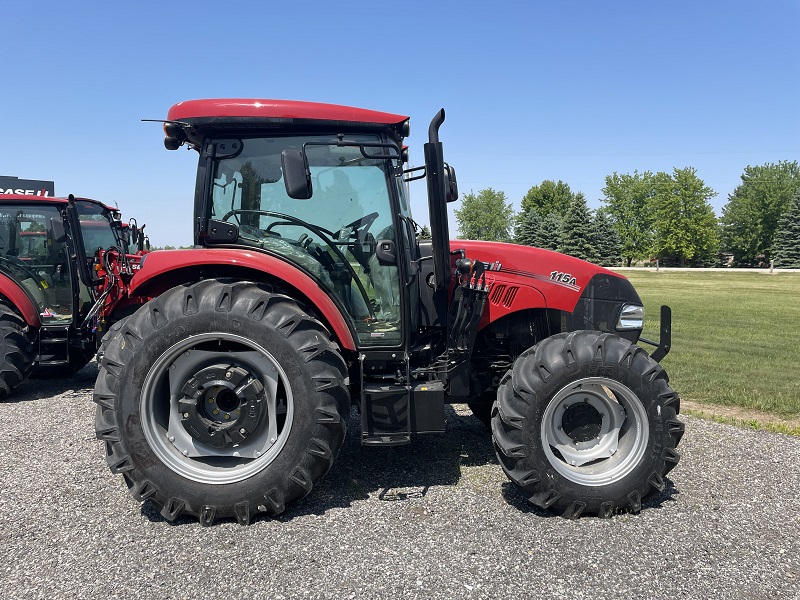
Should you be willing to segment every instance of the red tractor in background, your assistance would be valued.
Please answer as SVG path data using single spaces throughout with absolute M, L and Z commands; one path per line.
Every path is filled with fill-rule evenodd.
M 41 377 L 61 376 L 73 373 L 87 364 L 95 354 L 96 346 L 92 307 L 96 300 L 95 291 L 106 282 L 93 274 L 95 265 L 99 266 L 98 249 L 114 248 L 124 255 L 130 255 L 131 231 L 127 224 L 122 223 L 117 209 L 87 198 L 61 198 L 27 195 L 1 194 L 0 199 L 0 357 L 0 398 L 5 398 L 32 372 Z M 134 224 L 133 231 L 137 242 L 144 242 Z M 126 265 L 138 262 L 137 256 L 129 256 Z
M 445 432 L 445 404 L 465 403 L 490 427 L 499 462 L 507 475 L 535 505 L 574 518 L 586 513 L 607 517 L 619 510 L 639 511 L 643 497 L 665 489 L 665 475 L 678 463 L 677 445 L 683 433 L 678 399 L 658 361 L 670 350 L 670 311 L 662 306 L 659 342 L 641 339 L 645 309 L 626 278 L 595 265 L 549 251 L 507 244 L 448 239 L 447 203 L 458 198 L 455 170 L 444 162 L 438 131 L 445 118 L 442 110 L 429 125 L 424 167 L 405 169 L 409 119 L 405 116 L 335 105 L 287 101 L 236 99 L 187 101 L 172 106 L 164 126 L 168 150 L 186 145 L 199 155 L 194 211 L 195 249 L 151 252 L 131 279 L 120 281 L 99 322 L 109 327 L 98 355 L 101 370 L 95 388 L 97 438 L 105 442 L 108 466 L 123 477 L 134 499 L 156 503 L 167 520 L 190 514 L 206 525 L 231 516 L 246 525 L 256 513 L 280 514 L 289 503 L 308 494 L 330 468 L 344 440 L 351 404 L 360 409 L 362 445 L 391 446 L 410 443 L 415 435 Z M 409 209 L 406 180 L 427 179 L 432 240 L 421 242 Z M 651 356 L 637 342 L 657 347 Z

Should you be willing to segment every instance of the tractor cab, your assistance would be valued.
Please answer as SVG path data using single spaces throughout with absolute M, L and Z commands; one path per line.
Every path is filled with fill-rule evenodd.
M 409 213 L 397 147 L 386 138 L 375 134 L 357 134 L 344 137 L 333 134 L 306 136 L 267 136 L 208 142 L 215 150 L 215 157 L 210 161 L 208 186 L 202 200 L 207 234 L 200 241 L 209 247 L 230 244 L 251 247 L 273 254 L 305 271 L 335 298 L 354 330 L 360 346 L 399 346 L 402 342 L 403 318 L 398 261 L 383 249 L 396 247 L 398 234 L 407 238 L 412 234 L 405 220 Z M 281 164 L 284 153 L 296 152 L 308 166 L 309 186 L 313 191 L 300 198 L 290 197 Z M 220 144 L 237 146 L 235 152 L 222 153 L 217 149 Z M 406 240 L 400 247 L 409 247 Z
M 69 255 L 59 205 L 34 201 L 15 203 L 5 198 L 0 205 L 0 272 L 19 284 L 24 292 L 33 303 L 43 324 L 70 324 L 74 317 L 73 283 L 68 260 Z
M 42 375 L 48 368 L 54 375 L 69 372 L 81 367 L 93 356 L 96 345 L 91 327 L 85 326 L 96 298 L 93 289 L 102 285 L 93 268 L 100 250 L 120 246 L 118 211 L 97 201 L 81 198 L 60 198 L 17 195 L 1 195 L 0 200 L 0 302 L 29 326 L 19 346 L 32 349 L 16 359 L 23 368 L 18 371 L 25 375 L 34 365 Z M 22 378 L 6 376 L 5 363 L 0 360 L 0 377 L 10 388 L 18 384 Z
M 273 101 L 272 106 L 256 102 L 237 104 L 236 109 L 251 116 L 225 118 L 225 109 L 216 100 L 186 102 L 175 106 L 165 127 L 167 148 L 187 142 L 201 152 L 195 209 L 197 245 L 209 248 L 246 247 L 277 257 L 306 273 L 329 295 L 345 319 L 358 348 L 368 349 L 408 347 L 409 333 L 418 323 L 413 265 L 418 258 L 414 226 L 411 220 L 403 171 L 403 137 L 408 134 L 407 116 L 303 102 Z

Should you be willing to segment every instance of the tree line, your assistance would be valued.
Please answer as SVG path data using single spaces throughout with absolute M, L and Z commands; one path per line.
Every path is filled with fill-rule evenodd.
M 601 208 L 593 211 L 589 208 L 582 192 L 572 190 L 566 182 L 547 180 L 532 187 L 521 200 L 520 211 L 516 213 L 504 193 L 490 188 L 466 194 L 455 214 L 461 238 L 510 242 L 554 250 L 605 266 L 630 265 L 636 261 L 659 260 L 662 265 L 683 266 L 768 266 L 772 260 L 778 268 L 800 268 L 800 166 L 795 160 L 745 167 L 740 183 L 729 196 L 721 217 L 717 218 L 709 201 L 718 194 L 698 176 L 694 167 L 676 168 L 671 172 L 615 173 L 606 176 Z

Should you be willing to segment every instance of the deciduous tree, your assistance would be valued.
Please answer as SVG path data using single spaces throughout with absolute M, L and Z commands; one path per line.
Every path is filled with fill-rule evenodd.
M 510 241 L 514 210 L 511 205 L 506 199 L 504 192 L 489 188 L 479 191 L 477 195 L 472 192 L 465 195 L 461 203 L 461 208 L 454 211 L 459 230 L 459 238 L 464 239 L 499 241 L 505 242 Z
M 604 179 L 606 184 L 602 191 L 607 210 L 619 235 L 621 244 L 621 253 L 628 267 L 636 259 L 648 258 L 652 248 L 653 234 L 653 215 L 650 207 L 650 203 L 656 192 L 657 177 L 649 170 L 641 174 L 634 170 L 633 174 L 619 174 L 615 172 Z
M 556 212 L 563 217 L 566 213 L 575 198 L 576 194 L 572 192 L 569 185 L 561 181 L 555 182 L 551 180 L 545 180 L 541 184 L 531 187 L 521 201 L 521 213 L 525 214 L 529 209 L 534 208 L 543 216 L 552 212 Z
M 770 163 L 758 166 L 747 166 L 741 176 L 742 182 L 729 197 L 720 220 L 722 224 L 722 247 L 733 253 L 736 262 L 742 264 L 753 264 L 761 256 L 769 260 L 773 243 L 773 239 L 781 216 L 788 208 L 792 198 L 800 187 L 800 166 L 797 161 L 780 161 L 776 164 Z
M 665 173 L 657 174 L 656 193 L 651 202 L 653 214 L 653 253 L 660 257 L 674 257 L 681 267 L 688 261 L 707 261 L 719 251 L 719 239 L 717 221 L 709 200 L 717 194 L 698 177 L 694 168 L 687 167 L 682 169 L 675 168 L 671 176 Z

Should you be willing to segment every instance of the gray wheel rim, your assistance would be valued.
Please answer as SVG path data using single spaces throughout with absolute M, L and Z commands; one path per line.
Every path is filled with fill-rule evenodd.
M 140 413 L 143 432 L 150 447 L 159 460 L 172 471 L 190 480 L 208 484 L 229 484 L 244 480 L 261 471 L 274 461 L 284 447 L 292 426 L 294 410 L 292 388 L 288 378 L 278 362 L 265 348 L 242 336 L 225 333 L 206 333 L 191 336 L 173 345 L 156 360 L 144 381 L 140 397 Z M 204 365 L 220 361 L 245 365 L 249 374 L 263 386 L 266 412 L 258 428 L 249 439 L 239 444 L 231 444 L 223 448 L 215 448 L 192 437 L 181 424 L 182 414 L 179 408 L 180 390 L 187 375 L 176 377 L 176 373 L 191 373 Z M 284 391 L 285 406 L 278 406 L 275 395 L 280 385 Z M 209 341 L 219 348 L 213 352 L 199 348 L 209 346 Z M 279 424 L 278 414 L 284 415 Z
M 573 382 L 561 389 L 548 404 L 544 412 L 541 427 L 541 437 L 543 450 L 549 462 L 556 471 L 571 482 L 586 486 L 603 486 L 622 480 L 639 464 L 646 451 L 649 438 L 649 425 L 645 408 L 636 394 L 626 386 L 614 380 L 603 377 L 589 377 Z M 578 414 L 591 415 L 593 419 L 584 419 L 582 432 L 590 431 L 591 439 L 570 432 L 566 424 L 581 420 L 569 417 Z

